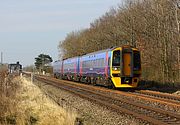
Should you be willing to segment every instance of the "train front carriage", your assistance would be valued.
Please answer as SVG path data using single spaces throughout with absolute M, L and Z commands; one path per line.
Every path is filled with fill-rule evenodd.
M 122 46 L 124 47 L 119 47 L 112 50 L 111 63 L 111 69 L 110 76 L 111 74 L 111 79 L 113 83 L 116 88 L 124 88 L 133 87 L 137 87 L 138 82 L 141 74 L 141 66 L 140 53 L 138 50 L 138 49 L 130 47 L 131 46 Z

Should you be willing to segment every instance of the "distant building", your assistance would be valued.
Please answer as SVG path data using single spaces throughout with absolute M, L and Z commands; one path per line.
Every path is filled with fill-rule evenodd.
M 18 73 L 18 75 L 21 71 L 22 73 L 22 65 L 18 62 L 13 64 L 8 64 L 8 72 L 11 73 Z

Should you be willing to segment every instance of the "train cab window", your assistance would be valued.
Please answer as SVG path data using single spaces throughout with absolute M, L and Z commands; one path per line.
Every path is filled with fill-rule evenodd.
M 141 69 L 141 65 L 140 52 L 136 51 L 135 51 L 133 55 L 134 69 L 135 70 L 137 70 Z
M 112 66 L 120 66 L 120 50 L 117 50 L 113 52 Z

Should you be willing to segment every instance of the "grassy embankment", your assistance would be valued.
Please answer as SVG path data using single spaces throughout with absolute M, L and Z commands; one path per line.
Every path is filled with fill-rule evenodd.
M 40 89 L 29 81 L 28 81 L 24 78 L 20 78 L 18 77 L 13 79 L 7 76 L 5 70 L 1 70 L 0 73 L 0 100 L 1 98 L 0 105 L 0 124 L 3 125 L 10 125 L 8 124 L 17 125 L 74 125 L 76 117 L 76 114 L 72 112 L 68 113 L 54 102 L 47 97 Z

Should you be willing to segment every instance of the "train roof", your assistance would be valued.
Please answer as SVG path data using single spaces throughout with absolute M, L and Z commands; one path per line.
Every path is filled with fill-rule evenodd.
M 57 62 L 67 60 L 76 58 L 80 58 L 83 57 L 97 54 L 105 52 L 110 51 L 114 49 L 119 47 L 126 48 L 133 48 L 138 49 L 134 47 L 129 45 L 124 45 L 122 46 L 113 46 L 109 48 L 102 50 L 96 51 L 89 53 L 84 54 L 80 56 L 70 57 L 72 58 L 66 58 L 62 60 L 58 60 L 54 62 Z
M 106 49 L 93 52 L 82 55 L 81 57 L 85 56 L 94 55 L 92 54 L 97 54 L 109 51 L 115 49 L 117 47 L 113 47 Z

